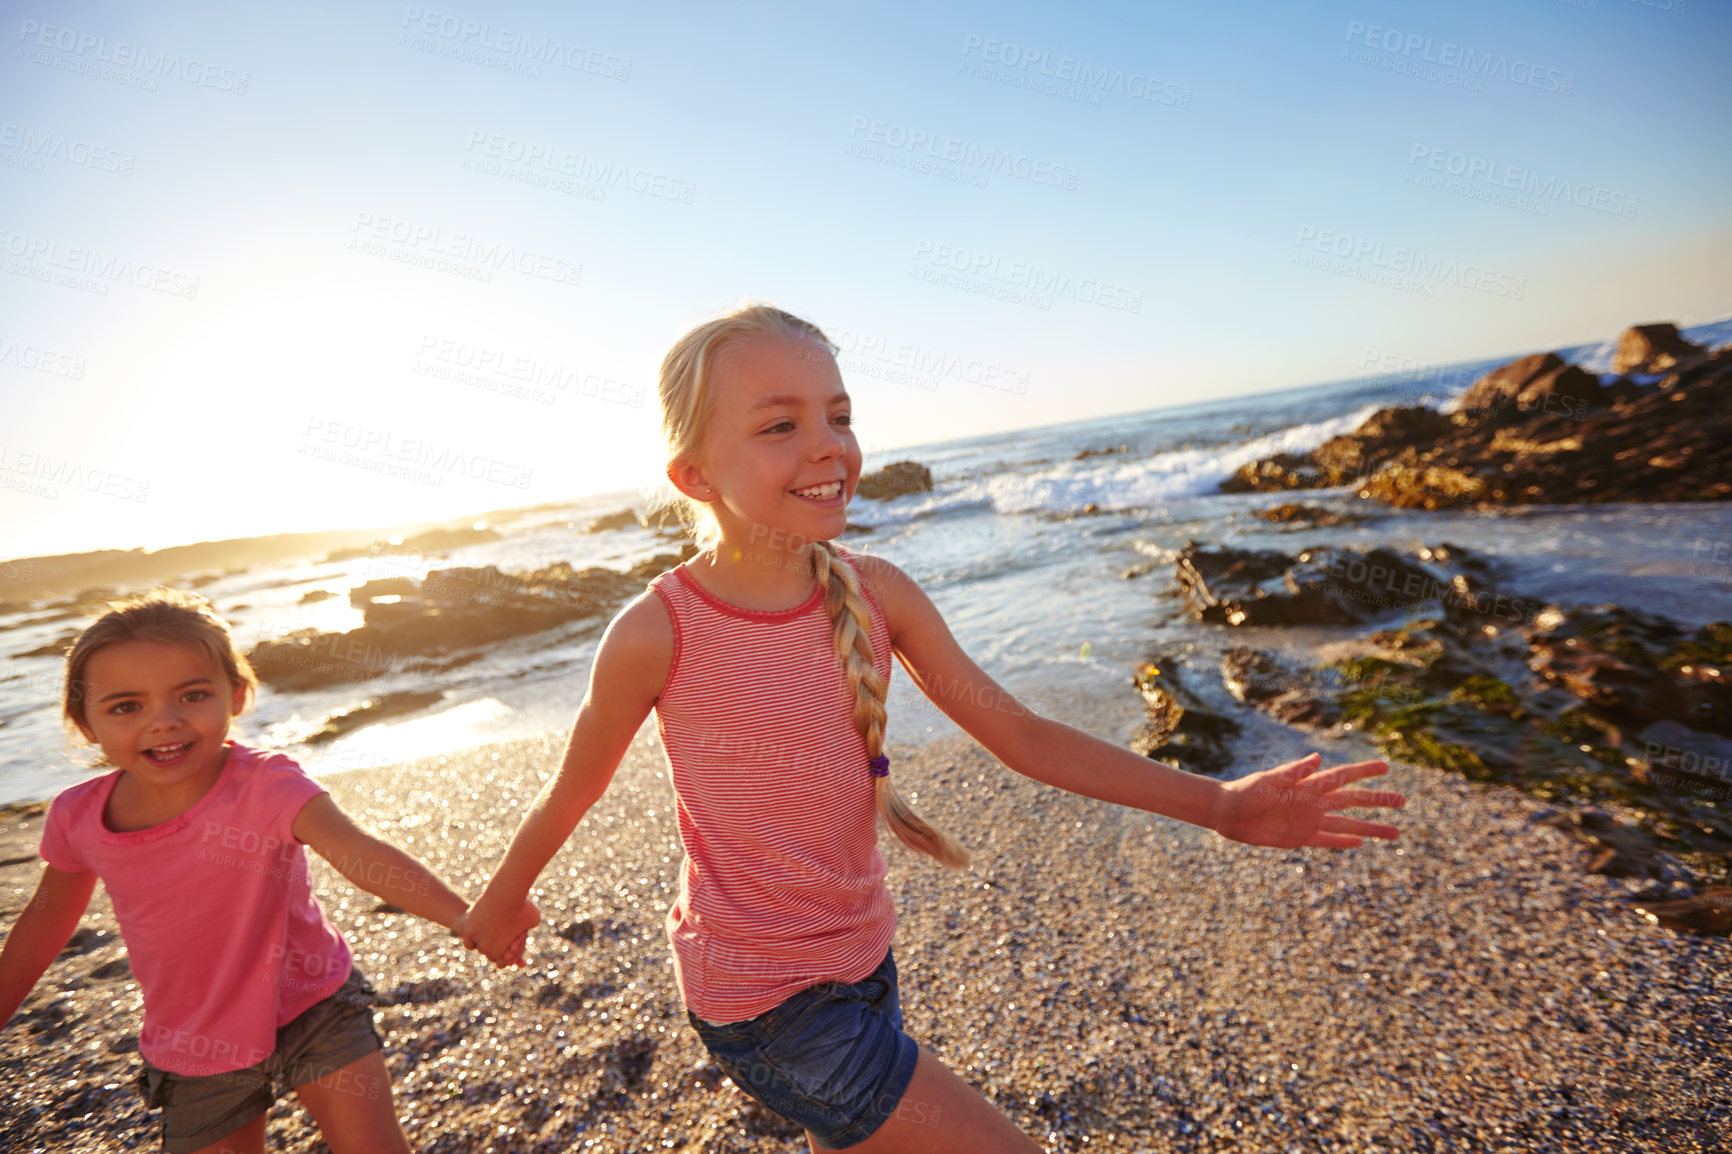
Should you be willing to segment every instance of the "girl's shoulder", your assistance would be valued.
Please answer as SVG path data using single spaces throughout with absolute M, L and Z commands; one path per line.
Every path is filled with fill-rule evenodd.
M 652 702 L 659 696 L 672 669 L 677 648 L 677 638 L 673 617 L 657 589 L 657 582 L 650 587 L 620 610 L 609 624 L 597 650 L 591 676 L 592 687 L 602 681 Z M 658 583 L 674 579 L 670 570 L 657 579 Z

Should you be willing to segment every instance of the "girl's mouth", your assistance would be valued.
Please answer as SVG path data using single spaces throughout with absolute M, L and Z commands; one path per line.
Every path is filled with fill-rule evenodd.
M 793 494 L 804 499 L 827 504 L 837 501 L 841 497 L 843 486 L 842 481 L 832 481 L 802 489 L 792 490 Z
M 143 751 L 145 757 L 153 764 L 159 766 L 167 766 L 175 764 L 181 761 L 194 743 L 189 741 L 150 747 Z

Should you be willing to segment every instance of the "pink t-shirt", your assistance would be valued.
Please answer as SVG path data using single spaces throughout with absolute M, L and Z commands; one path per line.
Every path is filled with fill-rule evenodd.
M 304 849 L 291 832 L 301 807 L 325 790 L 287 756 L 233 744 L 216 783 L 192 808 L 168 822 L 141 831 L 113 832 L 101 817 L 121 770 L 87 781 L 58 794 L 45 822 L 39 854 L 51 866 L 69 872 L 95 871 L 111 900 L 146 1007 L 139 1052 L 151 1064 L 174 1073 L 205 1076 L 252 1066 L 275 1050 L 275 1030 L 336 990 L 351 972 L 351 951 L 312 896 Z
M 727 1023 L 757 1016 L 808 986 L 827 981 L 859 982 L 883 961 L 897 922 L 877 838 L 876 792 L 864 741 L 852 721 L 854 701 L 835 649 L 822 591 L 786 611 L 754 612 L 727 604 L 700 587 L 682 565 L 651 583 L 668 608 L 676 636 L 672 665 L 656 707 L 658 727 L 671 770 L 679 830 L 685 850 L 679 897 L 667 916 L 678 980 L 687 1008 L 710 1023 Z M 891 654 L 888 626 L 868 592 L 869 633 L 876 670 L 889 683 Z

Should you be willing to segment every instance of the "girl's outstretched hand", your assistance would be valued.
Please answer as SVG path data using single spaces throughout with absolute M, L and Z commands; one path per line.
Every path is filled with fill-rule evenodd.
M 541 915 L 533 902 L 525 899 L 516 910 L 496 910 L 485 894 L 468 911 L 460 927 L 465 947 L 478 949 L 499 967 L 525 965 L 524 952 L 528 931 L 541 922 Z
M 1357 848 L 1365 836 L 1394 840 L 1400 831 L 1394 826 L 1343 816 L 1334 811 L 1357 807 L 1402 807 L 1406 796 L 1395 791 L 1343 788 L 1354 782 L 1387 773 L 1388 763 L 1378 760 L 1354 763 L 1321 770 L 1321 755 L 1314 752 L 1303 759 L 1224 784 L 1221 812 L 1214 828 L 1228 839 L 1248 844 L 1278 847 L 1316 846 L 1334 848 Z

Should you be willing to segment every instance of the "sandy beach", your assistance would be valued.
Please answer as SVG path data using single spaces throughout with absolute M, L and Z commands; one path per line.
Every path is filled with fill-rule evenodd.
M 899 752 L 897 772 L 925 810 L 959 834 L 976 854 L 972 870 L 950 875 L 894 847 L 887 849 L 901 920 L 895 944 L 908 1027 L 1053 1151 L 1722 1150 L 1732 1141 L 1732 1054 L 1727 1045 L 1732 940 L 1676 934 L 1634 916 L 1621 882 L 1583 872 L 1584 847 L 1531 817 L 1543 806 L 1507 787 L 1471 784 L 1424 768 L 1396 766 L 1386 781 L 1409 795 L 1400 842 L 1345 852 L 1245 848 L 1198 829 L 1055 791 L 1010 773 L 976 745 L 946 740 Z M 683 1016 L 662 927 L 680 857 L 662 755 L 647 725 L 604 798 L 541 878 L 543 920 L 525 970 L 498 973 L 444 931 L 385 908 L 316 862 L 315 888 L 376 987 L 399 1111 L 419 1149 L 431 1151 L 797 1151 L 798 1133 L 745 1099 L 710 1065 Z M 101 891 L 71 950 L 55 963 L 0 1042 L 0 1147 L 14 1152 L 154 1149 L 155 1128 L 131 1088 L 140 1002 Z M 555 735 L 325 779 L 343 805 L 474 894 L 563 745 Z M 7 816 L 0 846 L 0 915 L 9 926 L 30 892 L 41 816 Z M 285 1102 L 272 1113 L 271 1150 L 324 1150 L 303 1110 Z M 941 1119 L 930 1149 L 945 1149 Z

